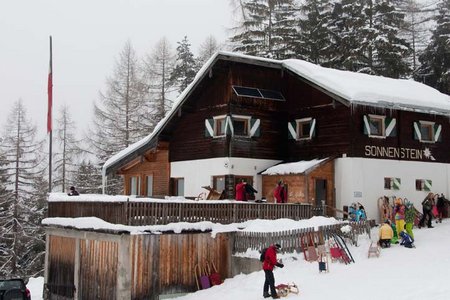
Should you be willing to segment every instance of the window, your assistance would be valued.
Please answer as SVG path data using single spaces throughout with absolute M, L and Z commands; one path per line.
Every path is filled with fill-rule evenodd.
M 147 175 L 146 178 L 146 196 L 150 197 L 153 196 L 153 175 Z
M 224 116 L 220 116 L 222 117 L 218 117 L 214 118 L 214 136 L 222 136 L 226 135 L 226 117 Z
M 173 178 L 173 195 L 176 196 L 184 196 L 184 178 Z
M 205 119 L 205 137 L 222 137 L 228 135 L 242 137 L 260 137 L 260 126 L 261 122 L 260 119 L 256 119 L 249 116 L 233 115 L 234 116 L 224 115 L 220 116 L 216 116 L 211 119 Z
M 442 126 L 438 124 L 435 124 L 435 122 L 425 121 L 421 121 L 417 122 L 413 122 L 414 135 L 414 139 L 425 143 L 434 143 L 440 141 L 441 141 L 441 132 Z
M 301 140 L 307 140 L 312 139 L 313 136 L 315 136 L 315 131 L 316 119 L 310 118 L 302 118 L 304 119 L 299 119 L 295 121 L 291 122 L 288 123 L 288 131 L 289 137 L 290 139 Z
M 399 190 L 400 188 L 401 183 L 401 179 L 399 178 L 395 178 L 388 177 L 384 178 L 384 189 L 391 190 Z
M 396 119 L 380 115 L 364 115 L 363 118 L 364 134 L 372 138 L 381 138 L 392 137 L 397 135 L 396 128 Z
M 237 116 L 233 116 L 232 119 L 233 126 L 233 130 L 234 136 L 249 136 L 249 124 L 250 118 L 248 117 Z
M 213 176 L 213 189 L 219 192 L 225 190 L 225 176 Z
M 130 178 L 130 195 L 139 195 L 140 187 L 140 177 L 138 176 L 133 176 L 131 177 Z
M 283 96 L 279 91 L 263 89 L 254 88 L 248 87 L 236 86 L 232 86 L 233 89 L 236 95 L 239 96 L 246 97 L 259 98 L 272 100 L 285 101 L 284 97 Z
M 431 191 L 432 187 L 432 180 L 422 179 L 416 179 L 416 183 L 415 183 L 417 192 L 418 191 Z

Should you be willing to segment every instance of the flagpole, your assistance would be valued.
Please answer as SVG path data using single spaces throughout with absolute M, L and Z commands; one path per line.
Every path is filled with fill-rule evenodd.
M 52 36 L 50 36 L 50 60 L 49 64 L 48 85 L 48 105 L 47 126 L 47 130 L 49 134 L 49 193 L 53 192 L 52 191 L 52 113 L 53 91 L 53 83 L 52 76 L 53 78 L 52 69 Z

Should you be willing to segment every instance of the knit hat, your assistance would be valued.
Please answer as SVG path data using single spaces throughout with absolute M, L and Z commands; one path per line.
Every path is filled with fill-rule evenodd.
M 275 247 L 277 251 L 280 251 L 282 247 L 281 246 L 280 244 L 275 244 Z

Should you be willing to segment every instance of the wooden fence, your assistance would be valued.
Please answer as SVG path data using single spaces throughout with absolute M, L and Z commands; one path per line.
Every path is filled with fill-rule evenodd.
M 48 217 L 97 217 L 111 223 L 137 226 L 150 225 L 162 225 L 175 222 L 191 222 L 208 221 L 225 224 L 237 223 L 255 219 L 274 219 L 287 218 L 295 220 L 307 219 L 312 217 L 312 208 L 310 204 L 282 204 L 262 203 L 240 202 L 215 203 L 201 202 L 159 202 L 137 201 L 115 202 L 81 202 L 77 201 L 69 202 L 58 202 L 52 201 L 48 203 Z
M 248 249 L 259 250 L 273 243 L 279 243 L 282 247 L 282 253 L 290 253 L 301 250 L 301 237 L 308 234 L 312 233 L 314 241 L 317 243 L 323 243 L 323 240 L 330 238 L 334 234 L 338 234 L 350 239 L 350 241 L 356 246 L 358 234 L 368 234 L 370 238 L 370 229 L 374 226 L 374 222 L 371 220 L 366 221 L 354 222 L 345 222 L 333 225 L 319 226 L 317 231 L 313 228 L 305 228 L 294 230 L 275 232 L 247 232 L 243 231 L 235 233 L 233 253 L 245 252 Z M 350 231 L 345 233 L 341 231 L 341 228 L 346 225 L 350 225 L 351 229 Z

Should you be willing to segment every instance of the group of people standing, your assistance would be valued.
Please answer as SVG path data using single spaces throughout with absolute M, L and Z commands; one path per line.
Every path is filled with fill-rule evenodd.
M 257 192 L 254 188 L 243 179 L 236 184 L 235 191 L 235 199 L 238 201 L 243 201 L 254 200 Z M 273 192 L 274 201 L 277 203 L 287 203 L 287 190 L 283 181 L 279 180 Z
M 414 237 L 413 228 L 417 215 L 417 211 L 412 202 L 408 201 L 408 199 L 395 198 L 393 208 L 390 207 L 389 202 L 389 198 L 385 196 L 383 200 L 383 204 L 381 208 L 381 216 L 384 221 L 379 231 L 379 242 L 381 247 L 388 247 L 392 244 L 399 243 L 400 238 L 400 245 L 410 248 L 414 247 Z M 433 215 L 432 210 L 436 210 L 434 214 L 437 220 L 436 223 L 441 222 L 448 200 L 446 200 L 443 194 L 439 195 L 437 194 L 429 193 L 422 202 L 422 211 L 423 213 L 417 225 L 419 229 L 426 223 L 428 228 L 433 228 L 432 223 Z

